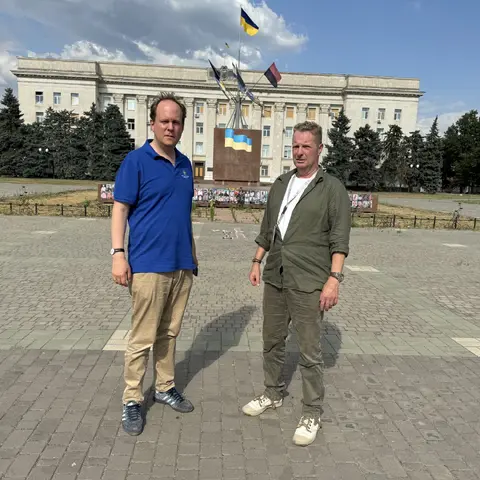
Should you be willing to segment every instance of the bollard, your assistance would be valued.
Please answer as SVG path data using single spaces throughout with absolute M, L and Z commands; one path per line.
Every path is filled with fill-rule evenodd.
M 433 223 L 433 229 L 435 229 L 436 223 L 436 216 L 434 216 Z
M 84 216 L 87 217 L 87 205 L 84 205 Z
M 417 217 L 415 214 L 414 221 L 414 228 L 416 228 L 417 218 Z
M 10 214 L 13 214 L 13 205 L 10 201 Z
M 373 219 L 373 225 L 371 226 L 375 227 L 376 223 L 376 215 L 374 212 Z
M 64 214 L 64 206 L 65 205 L 61 204 L 61 216 L 65 215 Z
M 473 230 L 477 230 L 476 229 L 477 218 L 474 218 Z
M 37 215 L 38 215 L 38 205 L 39 204 L 35 203 L 34 208 L 34 214 Z

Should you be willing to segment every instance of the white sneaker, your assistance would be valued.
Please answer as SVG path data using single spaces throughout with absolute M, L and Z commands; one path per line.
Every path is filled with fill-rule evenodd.
M 243 413 L 249 416 L 257 416 L 261 414 L 269 408 L 277 408 L 282 406 L 284 400 L 273 401 L 264 394 L 262 394 L 251 401 L 242 408 Z
M 318 430 L 321 428 L 321 422 L 320 418 L 316 418 L 308 416 L 303 415 L 300 420 L 294 435 L 293 438 L 293 443 L 299 446 L 305 446 L 309 445 L 315 441 Z

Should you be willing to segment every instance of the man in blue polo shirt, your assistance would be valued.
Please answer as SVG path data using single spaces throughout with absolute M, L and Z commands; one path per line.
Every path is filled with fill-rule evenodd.
M 162 94 L 153 102 L 150 112 L 150 124 L 155 138 L 145 143 L 142 147 L 129 153 L 122 163 L 116 177 L 112 218 L 112 276 L 117 284 L 130 287 L 132 298 L 132 325 L 125 357 L 125 370 L 124 375 L 126 386 L 123 396 L 123 406 L 122 424 L 125 431 L 132 435 L 141 434 L 144 424 L 141 407 L 144 400 L 143 384 L 150 348 L 153 348 L 155 371 L 155 401 L 165 404 L 182 413 L 191 412 L 194 406 L 174 387 L 175 345 L 192 285 L 193 273 L 198 265 L 192 231 L 191 213 L 193 192 L 193 174 L 190 160 L 176 149 L 184 128 L 186 108 L 173 94 Z M 129 227 L 128 261 L 125 256 L 124 239 L 127 222 Z

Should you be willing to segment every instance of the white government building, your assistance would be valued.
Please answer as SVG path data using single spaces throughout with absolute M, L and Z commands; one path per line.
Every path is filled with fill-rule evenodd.
M 210 68 L 184 67 L 162 65 L 47 59 L 18 57 L 18 67 L 13 72 L 18 80 L 18 97 L 25 121 L 29 123 L 42 120 L 48 107 L 59 110 L 68 109 L 81 116 L 94 103 L 101 109 L 112 103 L 117 104 L 124 117 L 133 142 L 137 148 L 152 136 L 149 126 L 149 107 L 153 98 L 161 91 L 172 91 L 182 99 L 187 108 L 187 119 L 179 149 L 192 160 L 196 179 L 212 180 L 213 167 L 213 128 L 225 127 L 232 113 L 233 105 L 221 92 Z M 367 124 L 380 133 L 386 132 L 391 124 L 398 124 L 407 135 L 416 129 L 419 98 L 423 95 L 418 79 L 331 74 L 284 73 L 278 87 L 274 89 L 260 71 L 247 70 L 241 73 L 248 87 L 260 80 L 253 91 L 264 107 L 249 103 L 243 104 L 243 115 L 250 129 L 262 129 L 262 153 L 260 177 L 261 182 L 273 182 L 276 177 L 292 167 L 292 136 L 294 124 L 308 119 L 318 122 L 323 130 L 324 143 L 328 143 L 327 132 L 342 107 L 351 121 L 351 136 L 360 127 Z M 225 83 L 232 90 L 236 85 L 234 78 L 228 78 Z

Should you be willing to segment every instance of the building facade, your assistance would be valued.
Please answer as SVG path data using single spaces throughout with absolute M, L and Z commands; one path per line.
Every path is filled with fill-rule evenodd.
M 60 110 L 67 109 L 80 116 L 95 103 L 100 110 L 112 103 L 117 105 L 122 113 L 135 146 L 140 146 L 152 136 L 149 126 L 149 108 L 155 95 L 162 91 L 172 91 L 183 100 L 187 108 L 185 128 L 179 149 L 192 160 L 196 179 L 212 180 L 213 167 L 213 128 L 226 126 L 233 112 L 234 105 L 221 92 L 209 68 L 204 68 L 87 61 L 74 61 L 19 57 L 17 69 L 13 71 L 18 80 L 18 95 L 21 108 L 27 123 L 43 120 L 46 111 L 49 107 Z M 262 147 L 260 177 L 262 182 L 273 182 L 277 176 L 292 168 L 292 138 L 294 124 L 308 119 L 318 122 L 323 130 L 324 143 L 328 144 L 327 133 L 342 107 L 351 121 L 351 136 L 360 127 L 367 124 L 380 133 L 385 133 L 391 124 L 398 124 L 407 135 L 416 129 L 419 99 L 422 95 L 418 79 L 325 74 L 283 73 L 279 88 L 273 88 L 260 71 L 249 70 L 241 73 L 247 85 L 257 84 L 253 91 L 262 106 L 246 101 L 242 107 L 243 116 L 249 128 L 262 130 Z M 225 83 L 228 89 L 235 89 L 234 79 L 227 77 Z

